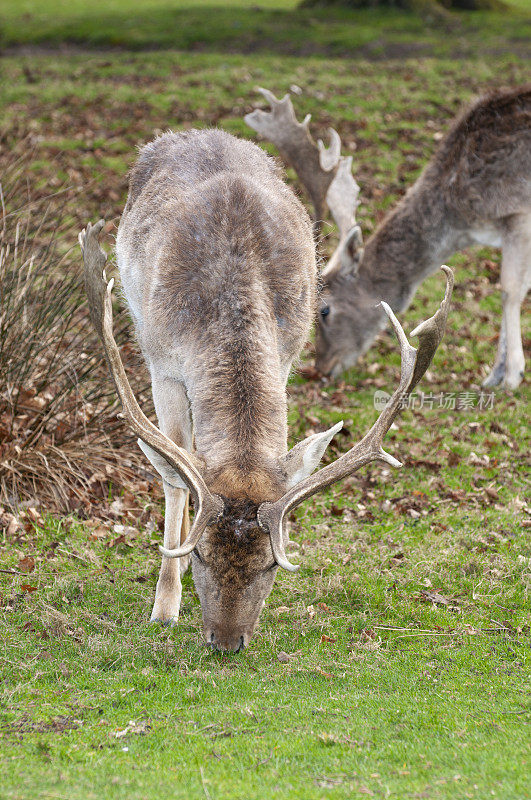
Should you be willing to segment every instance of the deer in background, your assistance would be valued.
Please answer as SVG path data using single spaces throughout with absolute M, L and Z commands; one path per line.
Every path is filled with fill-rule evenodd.
M 448 285 L 444 301 L 435 316 L 415 329 L 420 341 L 418 352 L 411 346 L 389 306 L 385 308 L 399 339 L 402 356 L 401 383 L 367 436 L 334 463 L 311 475 L 341 423 L 306 439 L 287 452 L 286 384 L 291 365 L 306 339 L 315 311 L 315 252 L 311 222 L 301 203 L 283 182 L 274 161 L 253 144 L 216 130 L 165 134 L 143 148 L 131 174 L 129 194 L 116 239 L 116 253 L 124 291 L 152 381 L 153 396 L 160 430 L 143 415 L 128 381 L 112 331 L 112 280 L 107 283 L 104 268 L 107 259 L 98 242 L 103 220 L 80 234 L 91 318 L 100 337 L 125 415 L 144 453 L 163 478 L 166 505 L 163 556 L 151 619 L 173 624 L 178 618 L 181 596 L 181 575 L 191 554 L 193 576 L 202 607 L 205 643 L 221 650 L 237 651 L 248 644 L 279 567 L 294 570 L 285 553 L 288 537 L 285 516 L 303 500 L 376 459 L 399 467 L 399 462 L 382 450 L 382 441 L 399 410 L 403 394 L 416 384 L 430 363 L 444 332 L 452 285 L 451 270 L 446 269 Z M 187 508 L 189 492 L 194 500 L 195 516 L 190 529 Z M 323 147 L 322 158 L 331 157 Z
M 497 356 L 491 372 L 482 385 L 486 387 L 503 386 L 514 390 L 523 378 L 525 362 L 520 329 L 520 308 L 531 283 L 531 86 L 484 96 L 456 118 L 420 177 L 363 246 L 361 232 L 354 219 L 359 188 L 350 174 L 351 158 L 341 158 L 339 137 L 335 134 L 328 160 L 319 160 L 322 143 L 314 144 L 308 132 L 309 117 L 298 124 L 288 95 L 279 101 L 269 91 L 261 90 L 271 105 L 271 112 L 256 110 L 245 117 L 249 125 L 276 145 L 282 155 L 295 169 L 314 204 L 316 220 L 321 221 L 327 204 L 341 234 L 338 247 L 321 274 L 323 281 L 316 338 L 316 368 L 323 374 L 335 377 L 351 366 L 365 353 L 388 320 L 379 302 L 383 298 L 397 314 L 406 309 L 420 284 L 455 252 L 477 243 L 502 248 L 501 284 L 503 309 Z

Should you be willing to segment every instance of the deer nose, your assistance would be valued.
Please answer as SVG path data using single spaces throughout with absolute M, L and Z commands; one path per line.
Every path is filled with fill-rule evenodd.
M 205 633 L 206 644 L 219 651 L 237 653 L 244 649 L 249 639 L 243 634 L 240 635 L 231 633 L 219 632 L 210 630 Z

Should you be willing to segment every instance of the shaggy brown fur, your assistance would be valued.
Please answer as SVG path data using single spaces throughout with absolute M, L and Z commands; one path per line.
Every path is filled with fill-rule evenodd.
M 441 144 L 433 159 L 433 177 L 439 180 L 447 205 L 472 224 L 479 220 L 496 219 L 516 213 L 529 206 L 531 191 L 530 185 L 531 149 L 531 86 L 521 89 L 494 93 L 478 100 L 472 107 L 463 111 L 456 119 Z M 426 170 L 426 180 L 430 178 L 430 170 Z
M 269 538 L 257 524 L 257 512 L 259 505 L 247 500 L 234 500 L 224 497 L 225 507 L 223 516 L 210 539 L 208 547 L 200 545 L 198 549 L 204 551 L 204 557 L 210 560 L 213 572 L 219 583 L 230 585 L 235 591 L 244 588 L 256 574 L 275 565 L 271 554 L 266 562 L 261 558 L 262 550 L 270 553 Z

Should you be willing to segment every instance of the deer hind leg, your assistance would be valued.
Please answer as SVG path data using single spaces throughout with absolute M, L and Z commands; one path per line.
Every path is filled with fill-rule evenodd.
M 192 432 L 188 401 L 183 384 L 170 378 L 158 376 L 152 367 L 152 388 L 155 407 L 161 430 L 178 445 L 191 451 L 192 441 Z M 155 595 L 155 600 L 150 621 L 159 621 L 165 624 L 175 624 L 178 619 L 182 594 L 181 575 L 188 565 L 190 559 L 175 559 L 163 557 Z M 172 550 L 186 539 L 189 528 L 188 507 L 188 491 L 172 487 L 164 482 L 165 507 L 164 546 Z
M 501 384 L 504 378 L 505 374 L 507 350 L 506 325 L 504 313 L 502 311 L 502 319 L 498 344 L 497 356 L 491 371 L 487 378 L 483 382 L 483 387 L 488 388 L 492 388 Z M 502 293 L 502 302 L 504 305 L 504 293 Z
M 501 276 L 503 311 L 502 333 L 505 332 L 506 349 L 505 369 L 503 379 L 504 386 L 514 390 L 520 383 L 524 375 L 525 359 L 522 345 L 520 316 L 522 303 L 531 285 L 531 214 L 516 215 L 508 220 L 506 231 L 503 238 L 503 246 Z

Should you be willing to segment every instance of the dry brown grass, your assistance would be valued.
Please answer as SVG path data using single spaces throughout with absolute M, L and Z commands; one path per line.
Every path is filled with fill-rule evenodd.
M 92 329 L 85 304 L 79 253 L 69 244 L 77 233 L 68 229 L 69 208 L 66 192 L 32 201 L 25 178 L 31 157 L 30 152 L 23 158 L 5 157 L 1 168 L 0 199 L 0 503 L 11 509 L 24 505 L 40 505 L 53 512 L 93 512 L 94 501 L 108 494 L 108 484 L 134 486 L 138 478 L 136 457 L 124 425 L 119 417 L 116 397 L 108 377 L 100 346 Z M 123 341 L 129 338 L 129 324 L 125 314 L 119 312 L 116 325 L 117 339 Z M 126 343 L 123 356 L 142 374 L 135 352 Z

